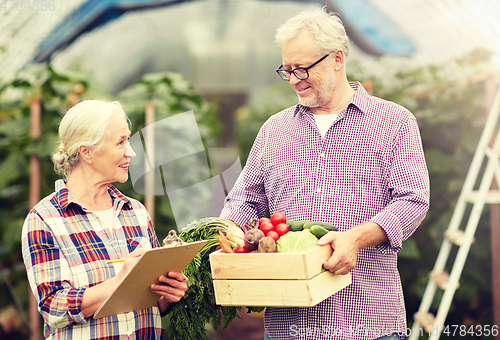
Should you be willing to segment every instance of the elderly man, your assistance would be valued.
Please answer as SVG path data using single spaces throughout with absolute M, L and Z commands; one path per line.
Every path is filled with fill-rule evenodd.
M 406 330 L 406 317 L 403 294 L 397 264 L 397 253 L 401 248 L 403 241 L 410 237 L 424 218 L 429 206 L 429 180 L 416 119 L 408 110 L 398 105 L 369 95 L 359 82 L 349 83 L 345 71 L 348 48 L 348 40 L 342 23 L 338 16 L 322 9 L 301 13 L 290 19 L 277 30 L 276 40 L 282 49 L 282 64 L 276 71 L 283 80 L 288 81 L 298 95 L 299 103 L 272 116 L 260 129 L 243 172 L 228 197 L 221 215 L 240 223 L 275 212 L 283 212 L 291 220 L 323 221 L 336 225 L 340 232 L 330 232 L 318 241 L 319 245 L 330 245 L 335 252 L 323 266 L 335 274 L 352 273 L 352 284 L 312 308 L 266 308 L 264 323 L 267 339 L 345 339 L 362 340 L 403 338 Z

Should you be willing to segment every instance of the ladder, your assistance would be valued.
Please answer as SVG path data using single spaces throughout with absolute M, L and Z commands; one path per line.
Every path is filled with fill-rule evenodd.
M 438 340 L 444 328 L 444 323 L 451 305 L 452 300 L 459 284 L 459 280 L 467 257 L 485 204 L 500 203 L 500 191 L 490 189 L 494 178 L 500 183 L 500 169 L 499 165 L 500 145 L 500 90 L 497 91 L 481 136 L 452 216 L 434 266 L 429 276 L 429 280 L 423 295 L 419 309 L 415 315 L 409 340 L 416 340 L 423 334 L 429 334 L 429 340 Z M 444 291 L 435 317 L 429 311 L 438 287 Z M 444 270 L 453 246 L 458 246 L 458 250 L 449 275 Z M 473 204 L 464 230 L 459 229 L 466 210 L 467 204 Z M 478 190 L 473 190 L 478 179 L 482 165 L 486 159 L 486 164 Z M 491 145 L 492 138 L 496 138 Z

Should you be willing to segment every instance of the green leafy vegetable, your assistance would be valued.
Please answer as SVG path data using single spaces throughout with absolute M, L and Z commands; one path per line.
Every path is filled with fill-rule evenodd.
M 189 278 L 188 289 L 185 295 L 178 303 L 174 304 L 171 311 L 168 316 L 171 327 L 171 336 L 173 340 L 200 339 L 198 340 L 207 339 L 205 327 L 208 323 L 212 323 L 213 329 L 217 330 L 221 327 L 222 321 L 224 329 L 235 317 L 239 317 L 238 312 L 241 308 L 237 307 L 220 306 L 216 304 L 210 265 L 209 258 L 209 254 L 216 250 L 218 245 L 219 230 L 225 232 L 230 227 L 236 225 L 233 221 L 217 218 L 205 218 L 191 223 L 183 230 L 179 236 L 184 242 L 191 242 L 203 240 L 207 240 L 207 243 L 185 269 L 183 273 Z
M 280 253 L 289 253 L 306 252 L 316 247 L 317 246 L 318 238 L 311 233 L 309 229 L 306 229 L 301 231 L 295 232 L 289 232 L 282 236 L 280 238 L 277 242 L 277 251 Z

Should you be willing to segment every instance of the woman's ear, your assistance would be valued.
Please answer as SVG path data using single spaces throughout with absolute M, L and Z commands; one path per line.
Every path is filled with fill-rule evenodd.
M 88 164 L 92 164 L 92 160 L 93 152 L 88 146 L 84 145 L 80 145 L 78 149 L 80 157 L 80 159 L 84 161 Z

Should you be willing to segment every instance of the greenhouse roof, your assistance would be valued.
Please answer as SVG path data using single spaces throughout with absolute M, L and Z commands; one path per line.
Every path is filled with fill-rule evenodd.
M 281 60 L 281 53 L 273 41 L 276 28 L 294 14 L 304 9 L 323 6 L 324 1 L 209 0 L 201 1 L 157 0 L 47 0 L 45 10 L 41 7 L 36 8 L 27 0 L 23 2 L 1 1 L 0 16 L 0 83 L 13 79 L 17 71 L 34 62 L 50 61 L 57 70 L 79 69 L 88 72 L 105 89 L 114 93 L 146 73 L 169 70 L 183 73 L 201 92 L 237 92 L 248 91 L 279 80 L 273 71 Z M 410 0 L 328 0 L 329 7 L 340 13 L 352 42 L 352 53 L 357 56 L 369 58 L 384 56 L 396 57 L 416 65 L 439 64 L 470 53 L 479 49 L 493 54 L 496 61 L 500 49 L 500 24 L 497 19 L 500 15 L 500 3 L 492 0 L 421 0 L 417 2 Z

